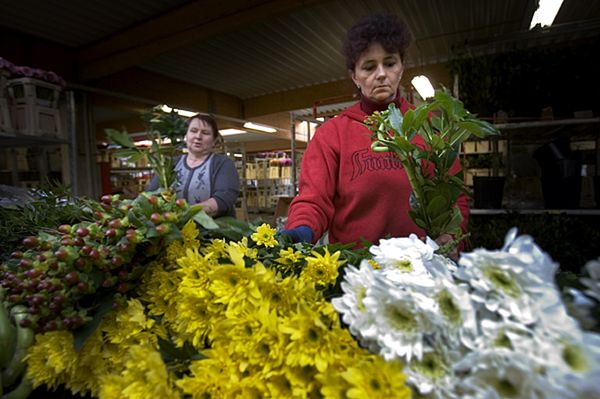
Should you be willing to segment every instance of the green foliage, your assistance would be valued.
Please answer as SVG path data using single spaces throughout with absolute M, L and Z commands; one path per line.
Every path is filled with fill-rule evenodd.
M 40 231 L 51 230 L 62 224 L 70 224 L 81 221 L 90 221 L 94 219 L 93 211 L 90 206 L 90 201 L 84 198 L 77 198 L 72 195 L 69 187 L 56 183 L 30 191 L 31 200 L 4 206 L 0 206 L 0 262 L 7 259 L 12 251 L 23 249 L 22 240 L 28 236 L 37 235 Z
M 483 138 L 499 134 L 498 130 L 487 122 L 477 119 L 475 115 L 466 110 L 461 102 L 443 90 L 438 90 L 432 100 L 421 104 L 413 110 L 408 110 L 404 115 L 391 103 L 387 111 L 376 112 L 365 120 L 365 124 L 373 133 L 372 149 L 377 152 L 393 151 L 402 163 L 410 181 L 412 192 L 410 216 L 417 225 L 425 230 L 430 237 L 436 238 L 445 233 L 457 236 L 460 232 L 462 217 L 455 205 L 458 198 L 462 193 L 467 191 L 462 179 L 449 175 L 449 170 L 457 158 L 461 143 L 473 136 Z M 425 144 L 419 147 L 413 140 L 418 134 Z
M 127 132 L 113 129 L 106 129 L 105 132 L 109 141 L 121 147 L 115 154 L 131 162 L 135 162 L 142 158 L 146 159 L 158 177 L 160 188 L 167 190 L 175 183 L 174 160 L 183 144 L 187 126 L 187 121 L 174 112 L 166 113 L 157 109 L 153 109 L 142 114 L 148 138 L 152 143 L 150 147 L 146 148 L 137 147 Z
M 526 234 L 532 236 L 538 246 L 549 254 L 553 260 L 559 263 L 561 271 L 567 271 L 578 273 L 588 260 L 600 258 L 600 248 L 597 244 L 600 240 L 600 231 L 597 227 L 600 221 L 599 216 L 584 216 L 548 213 L 528 215 L 511 212 L 506 214 L 496 215 L 470 215 L 469 223 L 470 238 L 468 244 L 468 249 L 483 248 L 501 248 L 507 231 L 512 227 L 517 227 L 520 234 Z
M 560 46 L 554 45 L 480 56 L 465 56 L 449 61 L 449 71 L 451 75 L 457 74 L 460 78 L 460 96 L 465 105 L 473 112 L 490 117 L 499 110 L 504 110 L 511 116 L 538 117 L 543 107 L 552 106 L 555 117 L 572 117 L 574 111 L 593 108 L 597 110 L 597 103 L 594 90 L 581 90 L 576 97 L 572 95 L 573 87 L 600 87 L 600 76 L 597 72 L 595 57 L 600 49 L 600 43 L 597 39 L 587 41 L 573 41 Z M 568 78 L 558 80 L 555 76 L 563 76 Z

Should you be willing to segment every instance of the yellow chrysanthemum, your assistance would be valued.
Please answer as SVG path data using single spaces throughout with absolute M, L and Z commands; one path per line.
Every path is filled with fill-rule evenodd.
M 285 373 L 281 371 L 277 371 L 269 374 L 265 382 L 269 393 L 269 397 L 276 398 L 293 398 L 293 388 L 292 384 Z
M 292 395 L 291 397 L 296 398 L 319 397 L 319 395 L 313 395 L 315 390 L 318 390 L 319 386 L 315 377 L 318 373 L 317 369 L 311 365 L 307 365 L 305 366 L 287 367 L 283 369 L 286 379 L 291 383 Z
M 154 326 L 154 320 L 147 318 L 145 314 L 145 309 L 141 302 L 137 299 L 130 299 L 127 304 L 127 307 L 118 310 L 115 319 L 115 323 L 108 324 L 103 328 L 107 335 L 107 339 L 111 342 L 117 344 L 129 342 L 146 343 L 154 347 L 158 347 L 158 342 L 155 335 L 147 331 Z
M 210 273 L 210 278 L 211 282 L 209 288 L 210 292 L 214 295 L 214 303 L 226 305 L 226 315 L 229 317 L 241 313 L 246 306 L 258 307 L 262 301 L 262 296 L 257 283 L 254 269 L 242 267 L 235 265 L 223 265 L 213 269 Z
M 168 373 L 159 353 L 151 347 L 141 345 L 129 347 L 128 356 L 125 368 L 122 373 L 116 374 L 110 374 L 103 377 L 101 383 L 100 397 L 104 399 L 119 399 L 124 398 L 133 399 L 160 398 L 175 399 L 180 397 L 179 391 L 175 390 L 169 378 Z
M 179 274 L 172 271 L 167 271 L 161 262 L 153 262 L 148 266 L 148 270 L 143 274 L 142 281 L 138 290 L 141 300 L 147 303 L 148 313 L 155 316 L 163 316 L 168 319 L 176 317 L 175 309 L 173 304 L 177 295 L 177 288 L 180 284 Z
M 366 261 L 371 265 L 373 269 L 378 270 L 376 269 L 381 269 L 381 265 L 374 260 L 372 259 L 370 259 Z
M 330 367 L 323 373 L 319 373 L 316 377 L 317 381 L 319 381 L 321 385 L 320 391 L 324 399 L 345 399 L 347 398 L 346 394 L 351 386 L 340 374 L 340 370 Z
M 269 311 L 268 304 L 266 303 L 254 311 L 250 310 L 233 318 L 224 318 L 218 322 L 211 337 L 212 345 L 217 346 L 222 345 L 232 358 L 237 359 L 241 372 L 252 366 L 265 372 L 281 366 L 285 357 L 283 336 L 278 329 L 278 319 L 275 312 Z
M 199 231 L 195 222 L 193 219 L 190 219 L 184 226 L 181 230 L 184 245 L 186 249 L 191 248 L 197 248 L 200 246 L 200 242 L 197 240 L 198 234 L 199 236 Z
M 75 394 L 89 394 L 93 397 L 98 397 L 100 388 L 100 380 L 102 376 L 115 371 L 113 362 L 107 361 L 107 353 L 106 348 L 118 347 L 117 345 L 109 344 L 104 342 L 104 333 L 102 330 L 106 320 L 110 320 L 114 323 L 115 312 L 108 313 L 102 322 L 100 327 L 96 329 L 86 341 L 84 345 L 78 354 L 78 362 L 75 369 L 70 373 L 68 380 L 65 384 L 68 389 Z
M 276 230 L 269 225 L 265 223 L 261 224 L 256 230 L 256 232 L 251 235 L 251 239 L 255 242 L 260 246 L 264 246 L 270 248 L 274 247 L 279 243 L 275 238 Z
M 217 260 L 223 257 L 227 257 L 227 245 L 224 239 L 211 239 L 210 244 L 202 247 L 202 253 L 209 259 L 213 259 Z
M 341 254 L 340 250 L 331 255 L 327 248 L 325 248 L 325 254 L 322 255 L 315 251 L 310 252 L 315 256 L 305 258 L 307 262 L 307 266 L 302 275 L 303 278 L 311 280 L 320 285 L 329 285 L 335 283 L 338 276 L 338 268 L 346 262 L 344 261 L 338 261 Z
M 73 346 L 73 337 L 71 332 L 65 331 L 55 331 L 36 335 L 34 344 L 29 348 L 28 353 L 25 359 L 27 363 L 27 378 L 32 381 L 33 386 L 47 385 L 49 388 L 54 389 L 64 382 L 64 377 L 76 367 L 77 355 Z
M 247 258 L 255 260 L 258 256 L 258 250 L 255 248 L 249 248 L 248 243 L 248 237 L 243 237 L 240 241 L 236 242 L 230 242 L 227 246 L 227 251 L 230 258 L 231 256 L 231 250 L 238 252 L 243 256 Z
M 208 357 L 205 359 L 193 361 L 189 367 L 190 373 L 182 378 L 176 381 L 176 385 L 182 390 L 184 394 L 189 395 L 194 399 L 211 398 L 228 398 L 227 393 L 230 389 L 232 384 L 237 384 L 242 378 L 237 362 L 231 358 L 228 354 L 220 345 L 202 353 Z
M 307 306 L 298 306 L 298 310 L 296 314 L 286 319 L 282 320 L 280 329 L 284 333 L 289 335 L 289 342 L 286 349 L 288 354 L 286 360 L 286 364 L 293 366 L 314 366 L 321 372 L 325 370 L 330 362 L 336 357 L 333 351 L 334 343 L 332 340 L 333 336 L 330 332 L 329 326 L 324 324 L 319 313 Z
M 280 249 L 279 253 L 279 257 L 275 261 L 283 265 L 292 265 L 298 263 L 302 260 L 303 256 L 301 252 L 297 251 L 292 247 L 285 249 Z
M 225 308 L 222 304 L 214 304 L 211 297 L 203 298 L 199 298 L 187 295 L 183 295 L 178 298 L 176 308 L 178 317 L 170 321 L 170 327 L 173 332 L 173 341 L 178 346 L 182 346 L 186 342 L 190 342 L 196 349 L 202 349 L 205 344 L 205 339 L 212 330 L 212 327 L 215 322 L 214 317 L 218 314 L 223 312 Z
M 405 385 L 406 375 L 402 372 L 403 366 L 401 362 L 397 360 L 393 361 L 386 361 L 381 357 L 373 355 L 342 373 L 342 377 L 352 386 L 346 394 L 348 398 L 357 399 L 391 398 L 400 399 L 411 398 L 411 390 Z

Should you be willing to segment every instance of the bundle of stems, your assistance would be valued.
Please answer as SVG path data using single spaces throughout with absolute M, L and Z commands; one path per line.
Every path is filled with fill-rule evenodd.
M 445 233 L 450 234 L 457 238 L 462 237 L 461 225 L 463 218 L 456 204 L 458 197 L 463 193 L 469 194 L 461 171 L 452 175 L 449 171 L 459 155 L 461 143 L 474 136 L 481 139 L 500 134 L 498 130 L 491 124 L 478 118 L 465 109 L 463 103 L 443 90 L 437 90 L 433 98 L 407 111 L 403 116 L 393 102 L 385 111 L 374 113 L 365 119 L 365 124 L 372 132 L 372 150 L 376 152 L 394 152 L 406 171 L 412 189 L 409 215 L 416 225 L 424 229 L 428 236 L 434 239 Z

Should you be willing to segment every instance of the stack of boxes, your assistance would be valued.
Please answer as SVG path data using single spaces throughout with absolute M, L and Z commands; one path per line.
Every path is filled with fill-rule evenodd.
M 27 187 L 36 187 L 46 178 L 53 180 L 60 176 L 63 165 L 62 149 L 58 145 L 58 141 L 50 140 L 35 141 L 37 137 L 55 139 L 64 138 L 59 102 L 64 80 L 53 72 L 16 65 L 0 57 L 0 135 L 11 138 L 25 139 L 22 144 L 0 149 L 0 156 L 4 160 L 0 164 L 0 184 L 9 184 Z
M 278 203 L 280 197 L 290 197 L 294 195 L 294 189 L 291 178 L 292 172 L 292 160 L 286 152 L 278 152 L 274 153 L 265 153 L 255 156 L 253 160 L 246 163 L 247 199 L 247 207 L 250 209 L 254 208 L 265 209 L 275 209 Z
M 14 131 L 25 135 L 42 136 L 54 138 L 61 136 L 62 128 L 58 103 L 61 90 L 60 86 L 37 79 L 24 77 L 25 78 L 17 78 L 8 80 L 8 89 L 12 123 Z

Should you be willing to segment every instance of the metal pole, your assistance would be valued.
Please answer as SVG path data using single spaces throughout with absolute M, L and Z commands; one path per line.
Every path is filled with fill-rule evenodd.
M 77 146 L 76 127 L 75 104 L 74 92 L 70 90 L 66 92 L 68 104 L 69 130 L 69 135 L 68 144 L 70 152 L 69 156 L 70 160 L 70 169 L 71 191 L 73 195 L 79 195 L 78 189 L 77 156 Z
M 290 130 L 291 140 L 291 148 L 292 168 L 291 172 L 293 191 L 294 197 L 298 191 L 297 184 L 296 165 L 297 161 L 296 152 L 296 139 L 295 122 L 295 118 L 294 114 L 291 114 L 291 126 Z

